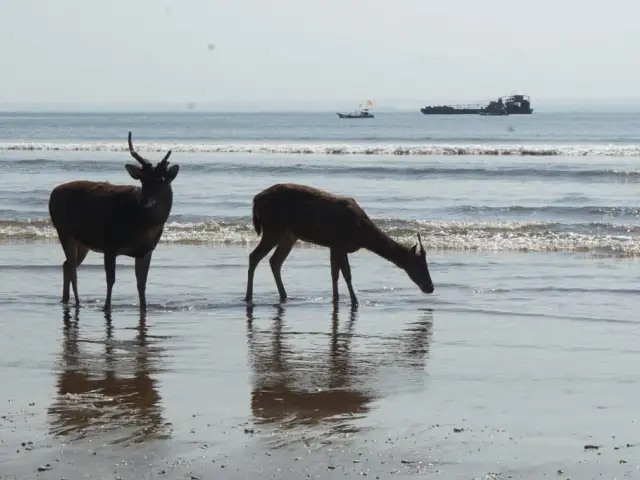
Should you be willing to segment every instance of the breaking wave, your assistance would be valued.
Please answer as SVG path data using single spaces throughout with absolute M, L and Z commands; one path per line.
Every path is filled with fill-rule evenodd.
M 277 144 L 273 143 L 265 144 L 250 143 L 244 144 L 198 144 L 140 143 L 135 148 L 142 152 L 164 152 L 170 149 L 175 152 L 216 153 L 302 154 L 339 155 L 428 155 L 446 156 L 450 155 L 499 156 L 640 156 L 640 145 L 623 145 L 613 144 L 591 145 L 562 145 L 482 144 L 429 144 L 407 145 L 381 144 L 321 144 L 317 143 L 301 144 Z M 121 142 L 75 143 L 18 142 L 0 142 L 0 151 L 51 151 L 122 152 L 127 151 L 127 146 Z
M 368 164 L 351 164 L 327 162 L 276 162 L 257 162 L 245 161 L 232 163 L 223 161 L 192 162 L 179 160 L 180 165 L 190 172 L 198 174 L 226 174 L 234 172 L 260 174 L 306 174 L 343 175 L 363 177 L 405 178 L 416 179 L 437 176 L 476 178 L 482 179 L 528 177 L 555 179 L 569 179 L 582 182 L 640 182 L 640 169 L 611 168 L 579 165 L 552 165 L 546 164 L 524 165 L 464 165 L 446 164 L 418 165 Z M 98 172 L 121 169 L 121 164 L 107 159 L 93 159 L 88 162 L 84 159 L 67 159 L 61 160 L 41 158 L 2 159 L 1 163 L 11 163 L 13 167 L 29 172 L 45 168 L 49 171 L 74 172 Z
M 398 241 L 405 243 L 415 243 L 416 233 L 420 229 L 425 247 L 431 250 L 544 252 L 568 251 L 619 256 L 640 256 L 640 226 L 605 223 L 567 224 L 552 222 L 473 222 L 451 221 L 411 221 L 394 219 L 376 220 L 378 225 Z M 223 221 L 210 220 L 193 222 L 183 221 L 174 221 L 167 223 L 161 243 L 204 245 L 210 244 L 235 245 L 252 245 L 257 243 L 259 238 L 254 231 L 249 218 L 242 218 Z M 0 242 L 9 243 L 48 241 L 57 241 L 57 235 L 48 219 L 26 221 L 0 220 Z

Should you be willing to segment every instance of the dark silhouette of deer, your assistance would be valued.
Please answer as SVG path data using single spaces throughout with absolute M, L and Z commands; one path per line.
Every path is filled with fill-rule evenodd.
M 353 198 L 335 195 L 312 187 L 295 184 L 276 184 L 257 194 L 253 200 L 253 223 L 256 233 L 262 236 L 260 243 L 250 254 L 245 302 L 252 302 L 254 272 L 260 261 L 276 246 L 275 252 L 269 260 L 282 303 L 287 300 L 287 296 L 281 277 L 281 266 L 298 240 L 330 248 L 331 272 L 334 304 L 339 299 L 338 280 L 340 271 L 347 284 L 352 304 L 358 303 L 352 284 L 351 271 L 348 259 L 349 254 L 365 248 L 403 269 L 415 284 L 425 293 L 432 293 L 434 289 L 427 264 L 425 251 L 418 232 L 418 243 L 410 247 L 400 244 L 378 228 Z
M 115 185 L 105 182 L 75 181 L 56 186 L 50 195 L 49 208 L 50 215 L 66 257 L 63 266 L 63 286 L 62 301 L 66 304 L 69 300 L 69 283 L 72 287 L 76 304 L 79 304 L 76 269 L 84 260 L 89 250 L 104 254 L 104 265 L 107 283 L 107 291 L 104 309 L 110 309 L 112 289 L 115 282 L 116 256 L 125 255 L 135 259 L 135 270 L 140 307 L 146 310 L 146 282 L 152 254 L 163 232 L 164 225 L 169 216 L 172 206 L 173 194 L 171 184 L 178 174 L 179 165 L 168 166 L 171 149 L 156 166 L 134 151 L 130 131 L 128 137 L 129 151 L 141 166 L 128 164 L 124 166 L 132 178 L 141 182 L 141 186 Z

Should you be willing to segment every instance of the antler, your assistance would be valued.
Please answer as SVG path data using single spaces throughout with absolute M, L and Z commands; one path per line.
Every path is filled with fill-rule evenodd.
M 418 230 L 417 235 L 419 244 L 423 252 L 425 251 L 425 250 L 422 243 L 420 232 Z
M 128 144 L 130 153 L 140 164 L 144 166 L 151 165 L 151 162 L 150 162 L 137 153 L 134 149 L 132 141 L 132 136 L 131 131 L 129 131 L 128 136 Z
M 168 159 L 171 155 L 172 154 L 172 150 L 169 150 L 162 160 L 161 160 L 160 164 L 164 164 L 167 165 L 168 163 Z

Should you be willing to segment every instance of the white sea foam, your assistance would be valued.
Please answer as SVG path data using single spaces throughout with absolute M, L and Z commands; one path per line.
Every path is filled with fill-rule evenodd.
M 600 145 L 544 145 L 532 144 L 528 145 L 516 144 L 431 144 L 409 145 L 379 144 L 317 144 L 275 143 L 263 144 L 253 143 L 231 144 L 202 144 L 136 143 L 136 150 L 143 152 L 164 152 L 170 149 L 176 152 L 207 153 L 307 154 L 328 155 L 445 155 L 463 156 L 468 155 L 514 156 L 640 156 L 640 145 L 620 145 L 616 144 Z M 118 152 L 127 150 L 127 146 L 121 142 L 113 143 L 58 143 L 36 142 L 0 142 L 0 151 L 57 151 Z
M 623 256 L 640 256 L 640 239 L 634 226 L 628 226 L 629 234 L 620 234 L 626 227 L 617 225 L 612 229 L 615 233 L 594 234 L 571 231 L 571 226 L 548 222 L 499 222 L 413 221 L 387 220 L 378 222 L 388 233 L 398 241 L 409 244 L 416 242 L 416 232 L 420 230 L 426 247 L 431 250 L 550 252 L 556 251 L 587 252 Z M 229 222 L 211 220 L 202 222 L 168 222 L 162 238 L 163 243 L 208 245 L 254 245 L 260 240 L 249 221 Z M 0 221 L 0 242 L 11 243 L 57 240 L 57 236 L 49 221 L 44 219 L 33 221 Z

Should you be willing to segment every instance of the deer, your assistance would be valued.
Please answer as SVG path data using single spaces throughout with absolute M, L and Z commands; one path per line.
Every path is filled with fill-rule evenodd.
M 376 225 L 353 198 L 334 194 L 306 185 L 288 183 L 271 185 L 253 197 L 252 220 L 255 231 L 261 238 L 256 248 L 250 253 L 245 301 L 252 304 L 254 273 L 259 263 L 275 247 L 275 251 L 269 261 L 279 294 L 281 303 L 288 299 L 281 277 L 282 265 L 298 240 L 329 248 L 333 298 L 333 303 L 337 304 L 339 300 L 338 281 L 341 272 L 347 285 L 352 305 L 358 305 L 358 300 L 352 285 L 352 278 L 348 255 L 363 248 L 372 252 L 403 269 L 423 293 L 431 294 L 434 290 L 420 233 L 416 234 L 419 241 L 411 247 L 398 243 Z
M 89 250 L 103 254 L 107 288 L 104 311 L 111 309 L 112 290 L 115 283 L 116 257 L 122 255 L 134 258 L 140 310 L 146 310 L 146 283 L 152 255 L 163 233 L 164 226 L 170 214 L 173 200 L 172 183 L 179 171 L 179 165 L 169 166 L 168 160 L 172 152 L 168 151 L 162 160 L 155 165 L 136 152 L 133 146 L 131 132 L 128 133 L 128 145 L 130 154 L 140 165 L 125 164 L 125 169 L 132 178 L 140 182 L 140 186 L 111 184 L 106 182 L 74 181 L 56 186 L 51 193 L 49 201 L 49 214 L 66 258 L 63 264 L 63 283 L 62 302 L 68 304 L 70 295 L 68 285 L 72 286 L 76 305 L 80 304 L 77 286 L 77 267 L 81 265 Z

